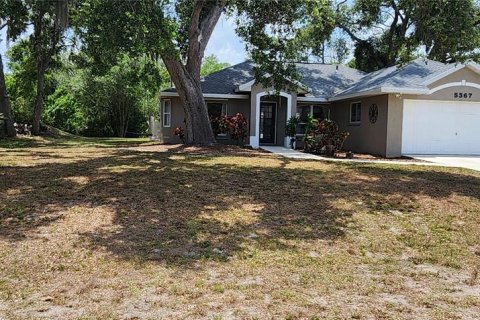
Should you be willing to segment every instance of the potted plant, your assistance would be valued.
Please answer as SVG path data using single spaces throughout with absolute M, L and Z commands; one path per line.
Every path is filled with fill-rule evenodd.
M 293 116 L 288 119 L 286 126 L 286 134 L 289 138 L 290 136 L 290 146 L 293 150 L 295 148 L 294 144 L 295 142 L 297 131 L 297 127 L 299 123 L 299 117 L 297 116 Z

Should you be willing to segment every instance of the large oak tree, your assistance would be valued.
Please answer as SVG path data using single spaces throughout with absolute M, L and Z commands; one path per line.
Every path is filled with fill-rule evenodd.
M 186 143 L 210 145 L 215 142 L 201 88 L 201 66 L 207 44 L 222 13 L 227 13 L 236 17 L 238 34 L 246 41 L 247 47 L 257 65 L 255 71 L 258 79 L 278 90 L 287 85 L 286 78 L 296 78 L 294 63 L 298 53 L 309 44 L 301 39 L 312 38 L 314 33 L 318 38 L 324 39 L 328 36 L 333 25 L 329 1 L 325 0 L 180 0 L 176 1 L 160 0 L 137 0 L 127 1 L 105 0 L 87 0 L 77 4 L 73 19 L 76 33 L 81 37 L 84 51 L 94 59 L 106 64 L 114 60 L 120 51 L 161 57 L 177 90 L 185 111 L 185 123 Z
M 417 54 L 420 44 L 426 46 L 427 57 L 444 62 L 452 62 L 465 60 L 471 58 L 478 58 L 478 49 L 480 45 L 480 9 L 478 3 L 472 0 L 356 0 L 351 4 L 347 0 L 338 1 L 336 8 L 336 25 L 348 34 L 355 44 L 355 54 L 356 66 L 365 71 L 373 71 L 411 60 Z

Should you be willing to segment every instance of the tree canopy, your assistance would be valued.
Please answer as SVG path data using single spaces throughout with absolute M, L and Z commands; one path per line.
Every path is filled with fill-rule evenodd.
M 185 111 L 185 134 L 187 143 L 209 144 L 215 142 L 201 88 L 201 77 L 229 66 L 213 56 L 205 57 L 205 51 L 213 31 L 221 15 L 227 15 L 236 22 L 236 32 L 244 42 L 250 58 L 256 62 L 254 69 L 256 80 L 275 91 L 289 89 L 299 78 L 294 63 L 317 55 L 324 62 L 328 50 L 328 61 L 342 64 L 350 58 L 350 47 L 353 42 L 354 58 L 349 64 L 365 71 L 371 71 L 405 62 L 422 55 L 445 63 L 479 58 L 480 36 L 480 4 L 473 0 L 354 0 L 290 0 L 86 0 L 80 1 L 58 0 L 0 0 L 0 27 L 14 44 L 10 50 L 10 75 L 5 76 L 1 64 L 0 83 L 0 113 L 6 115 L 12 125 L 13 118 L 33 124 L 34 133 L 38 133 L 41 120 L 78 134 L 124 135 L 128 132 L 145 131 L 146 119 L 158 110 L 158 95 L 161 88 L 173 84 L 176 88 Z
M 472 0 L 428 0 L 424 1 L 408 0 L 355 0 L 351 5 L 346 1 L 341 1 L 336 4 L 336 25 L 349 35 L 355 45 L 354 55 L 357 67 L 365 71 L 371 71 L 376 70 L 410 60 L 416 56 L 421 45 L 425 45 L 426 51 L 425 56 L 443 62 L 450 62 L 461 61 L 472 58 L 477 60 L 480 43 L 480 8 L 479 3 Z

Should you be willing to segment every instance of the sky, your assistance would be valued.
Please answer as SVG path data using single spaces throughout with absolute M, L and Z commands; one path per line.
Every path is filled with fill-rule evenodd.
M 215 54 L 221 62 L 226 62 L 232 65 L 245 61 L 247 58 L 247 54 L 245 49 L 245 45 L 235 33 L 235 22 L 233 18 L 227 18 L 222 16 L 216 26 L 211 37 L 206 49 L 205 56 Z
M 5 59 L 4 54 L 6 50 L 5 33 L 5 29 L 0 32 L 0 54 L 1 54 L 3 59 L 5 64 Z
M 216 26 L 211 37 L 206 49 L 205 56 L 215 54 L 221 62 L 226 62 L 232 65 L 245 61 L 247 59 L 247 55 L 244 44 L 235 32 L 235 22 L 233 18 L 229 18 L 222 16 Z M 4 55 L 6 50 L 5 33 L 3 30 L 0 34 L 0 53 L 2 55 L 5 68 L 7 63 L 7 59 Z

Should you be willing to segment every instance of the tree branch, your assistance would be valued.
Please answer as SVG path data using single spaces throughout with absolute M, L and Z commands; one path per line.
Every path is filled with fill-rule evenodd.
M 201 12 L 204 4 L 203 0 L 196 0 L 192 14 L 192 20 L 189 32 L 189 44 L 187 56 L 186 70 L 194 77 L 200 79 L 200 69 L 205 50 L 211 35 L 215 27 L 226 4 L 227 0 L 217 0 L 216 4 L 212 7 L 206 15 L 200 20 L 201 16 Z
M 204 51 L 209 41 L 211 35 L 220 17 L 227 2 L 227 0 L 221 0 L 209 13 L 206 18 L 202 20 L 201 24 L 202 40 L 202 45 L 201 49 Z
M 369 42 L 356 36 L 353 31 L 348 28 L 348 27 L 343 24 L 337 21 L 336 26 L 341 29 L 349 35 L 351 39 L 357 42 L 362 43 L 366 43 Z
M 399 13 L 397 9 L 395 9 L 395 15 L 390 27 L 388 35 L 389 37 L 388 41 L 389 53 L 394 53 L 394 40 L 395 28 L 398 22 L 399 18 Z M 392 0 L 392 4 L 393 3 L 395 2 Z M 396 56 L 396 51 L 395 54 Z
M 193 8 L 189 30 L 188 44 L 187 59 L 186 67 L 189 72 L 194 74 L 200 78 L 200 70 L 196 71 L 201 63 L 201 57 L 199 61 L 201 42 L 200 17 L 204 3 L 204 0 L 195 0 Z

